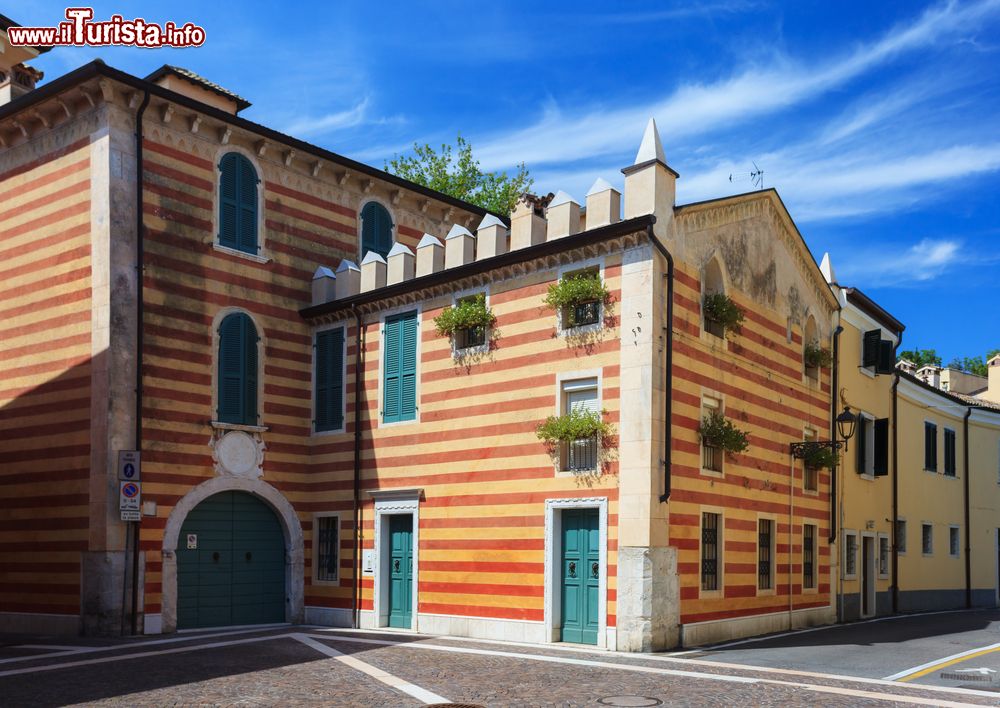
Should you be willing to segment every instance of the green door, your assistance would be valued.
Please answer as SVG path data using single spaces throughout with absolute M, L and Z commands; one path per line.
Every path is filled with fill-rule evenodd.
M 210 496 L 189 513 L 181 529 L 177 552 L 177 616 L 179 629 L 279 622 L 285 621 L 285 545 L 283 531 L 275 514 L 265 503 L 250 494 L 242 492 L 225 492 Z
M 389 516 L 390 551 L 389 614 L 388 623 L 389 627 L 412 628 L 412 514 L 402 514 Z
M 600 570 L 599 557 L 599 518 L 597 509 L 567 509 L 562 512 L 562 557 L 561 580 L 562 615 L 561 640 L 567 642 L 597 644 L 598 633 L 599 589 Z

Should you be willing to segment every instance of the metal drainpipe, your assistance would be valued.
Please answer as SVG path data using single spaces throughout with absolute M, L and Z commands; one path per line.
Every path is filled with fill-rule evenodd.
M 894 615 L 899 612 L 899 567 L 897 530 L 898 526 L 898 422 L 897 418 L 898 404 L 898 386 L 900 379 L 898 372 L 895 372 L 891 390 L 892 444 L 892 580 L 892 610 Z
M 965 602 L 967 610 L 972 607 L 971 570 L 970 510 L 970 478 L 969 455 L 969 421 L 972 411 L 971 405 L 967 410 L 963 420 L 964 450 L 964 502 L 965 536 Z
M 354 533 L 354 581 L 353 586 L 354 626 L 358 629 L 360 622 L 360 600 L 361 564 L 360 491 L 361 467 L 361 425 L 360 414 L 361 410 L 360 399 L 362 384 L 362 334 L 363 330 L 362 315 L 353 307 L 351 311 L 355 318 L 356 330 L 354 417 L 354 483 L 353 488 L 354 494 L 353 505 Z
M 674 260 L 668 249 L 661 243 L 654 233 L 652 223 L 646 229 L 648 239 L 665 258 L 667 262 L 667 297 L 665 361 L 664 406 L 664 490 L 658 500 L 662 503 L 669 501 L 671 491 L 672 433 L 672 368 L 673 338 Z
M 137 451 L 141 452 L 142 445 L 143 373 L 144 264 L 143 168 L 143 117 L 150 100 L 150 92 L 145 89 L 143 99 L 136 114 L 136 256 L 137 297 L 136 320 L 136 375 L 135 388 L 136 400 L 134 444 Z M 138 634 L 138 591 L 140 522 L 131 522 L 133 538 L 133 546 L 131 576 L 132 583 L 131 604 L 131 626 L 133 635 Z
M 838 324 L 833 336 L 832 376 L 832 407 L 830 421 L 830 440 L 837 440 L 836 418 L 839 407 L 839 338 L 844 328 Z M 837 464 L 831 468 L 830 491 L 830 530 L 828 536 L 828 542 L 833 543 L 837 537 Z

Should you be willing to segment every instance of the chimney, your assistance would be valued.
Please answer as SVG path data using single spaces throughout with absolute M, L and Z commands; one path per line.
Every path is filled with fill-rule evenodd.
M 362 292 L 366 292 L 385 287 L 387 280 L 387 265 L 385 259 L 374 251 L 369 251 L 365 256 L 361 264 L 361 274 L 360 283 Z
M 392 248 L 388 254 L 387 277 L 387 284 L 390 285 L 414 278 L 414 254 L 408 247 L 401 243 L 397 242 Z
M 326 303 L 336 298 L 336 275 L 328 267 L 320 266 L 316 270 L 312 279 L 311 286 L 311 292 L 312 298 L 311 303 L 313 306 Z
M 501 220 L 492 214 L 487 214 L 477 228 L 476 242 L 477 240 L 476 259 L 481 260 L 506 253 L 507 249 L 508 229 Z
M 548 225 L 547 240 L 552 240 L 580 232 L 580 205 L 570 195 L 563 191 L 558 191 L 550 203 L 547 210 L 547 217 Z
M 532 194 L 524 193 L 518 200 L 511 215 L 510 246 L 511 251 L 543 243 L 546 235 L 546 221 L 543 215 L 544 209 L 553 198 L 552 193 L 543 198 Z
M 345 259 L 341 261 L 336 271 L 336 298 L 340 299 L 359 294 L 361 290 L 361 271 L 357 265 L 352 261 Z
M 31 67 L 27 66 L 24 62 L 37 58 L 41 53 L 49 51 L 50 47 L 38 47 L 16 46 L 11 45 L 7 31 L 9 27 L 20 27 L 0 14 L 0 105 L 8 104 L 33 90 L 38 82 L 43 78 L 43 73 Z
M 820 266 L 820 270 L 827 283 L 832 285 L 836 282 L 836 278 L 829 253 L 825 251 Z
M 162 87 L 202 103 L 235 115 L 252 104 L 246 99 L 185 68 L 165 64 L 144 79 Z
M 654 120 L 650 118 L 633 165 L 622 170 L 625 177 L 625 219 L 651 214 L 655 215 L 657 219 L 654 227 L 656 234 L 662 238 L 668 235 L 675 204 L 676 179 L 679 175 L 667 165 L 659 135 Z
M 984 399 L 996 403 L 1000 403 L 1000 354 L 996 355 L 987 362 L 988 370 L 988 386 L 986 391 L 979 395 Z
M 446 237 L 445 250 L 445 268 L 452 268 L 470 263 L 474 260 L 475 238 L 472 233 L 462 226 L 454 224 Z
M 440 240 L 429 234 L 425 233 L 422 238 L 417 247 L 416 262 L 416 277 L 420 277 L 441 271 L 444 267 L 444 247 Z
M 588 230 L 598 227 L 609 225 L 620 221 L 621 209 L 621 194 L 609 183 L 603 179 L 597 178 L 586 195 L 586 226 Z

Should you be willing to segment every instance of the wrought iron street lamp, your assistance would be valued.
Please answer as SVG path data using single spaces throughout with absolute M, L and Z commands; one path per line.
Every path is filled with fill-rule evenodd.
M 805 459 L 817 450 L 827 448 L 837 452 L 841 449 L 847 450 L 847 444 L 850 438 L 854 435 L 858 418 L 851 413 L 849 407 L 845 406 L 843 412 L 836 417 L 837 431 L 841 440 L 791 442 L 790 449 L 794 459 Z

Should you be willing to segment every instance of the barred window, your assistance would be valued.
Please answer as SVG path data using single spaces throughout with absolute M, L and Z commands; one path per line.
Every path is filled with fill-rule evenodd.
M 922 554 L 929 555 L 933 554 L 933 528 L 931 524 L 926 524 L 922 524 Z
M 853 532 L 845 532 L 844 541 L 844 556 L 843 573 L 845 577 L 856 576 L 857 552 L 857 535 Z
M 773 533 L 774 521 L 767 519 L 759 519 L 758 526 L 758 589 L 763 590 L 773 589 Z
M 803 587 L 810 589 L 815 588 L 816 584 L 816 569 L 815 565 L 816 551 L 816 526 L 811 524 L 803 524 Z
M 706 591 L 714 591 L 719 589 L 719 565 L 720 557 L 719 553 L 720 513 L 703 512 L 702 517 L 701 546 L 701 590 Z
M 879 536 L 878 541 L 878 576 L 885 577 L 889 576 L 890 554 L 889 540 L 887 536 Z
M 905 519 L 897 519 L 895 529 L 895 544 L 897 553 L 906 553 L 907 548 L 906 537 L 907 528 Z
M 317 522 L 316 541 L 317 565 L 316 581 L 338 581 L 339 551 L 339 516 L 324 516 L 315 518 Z

